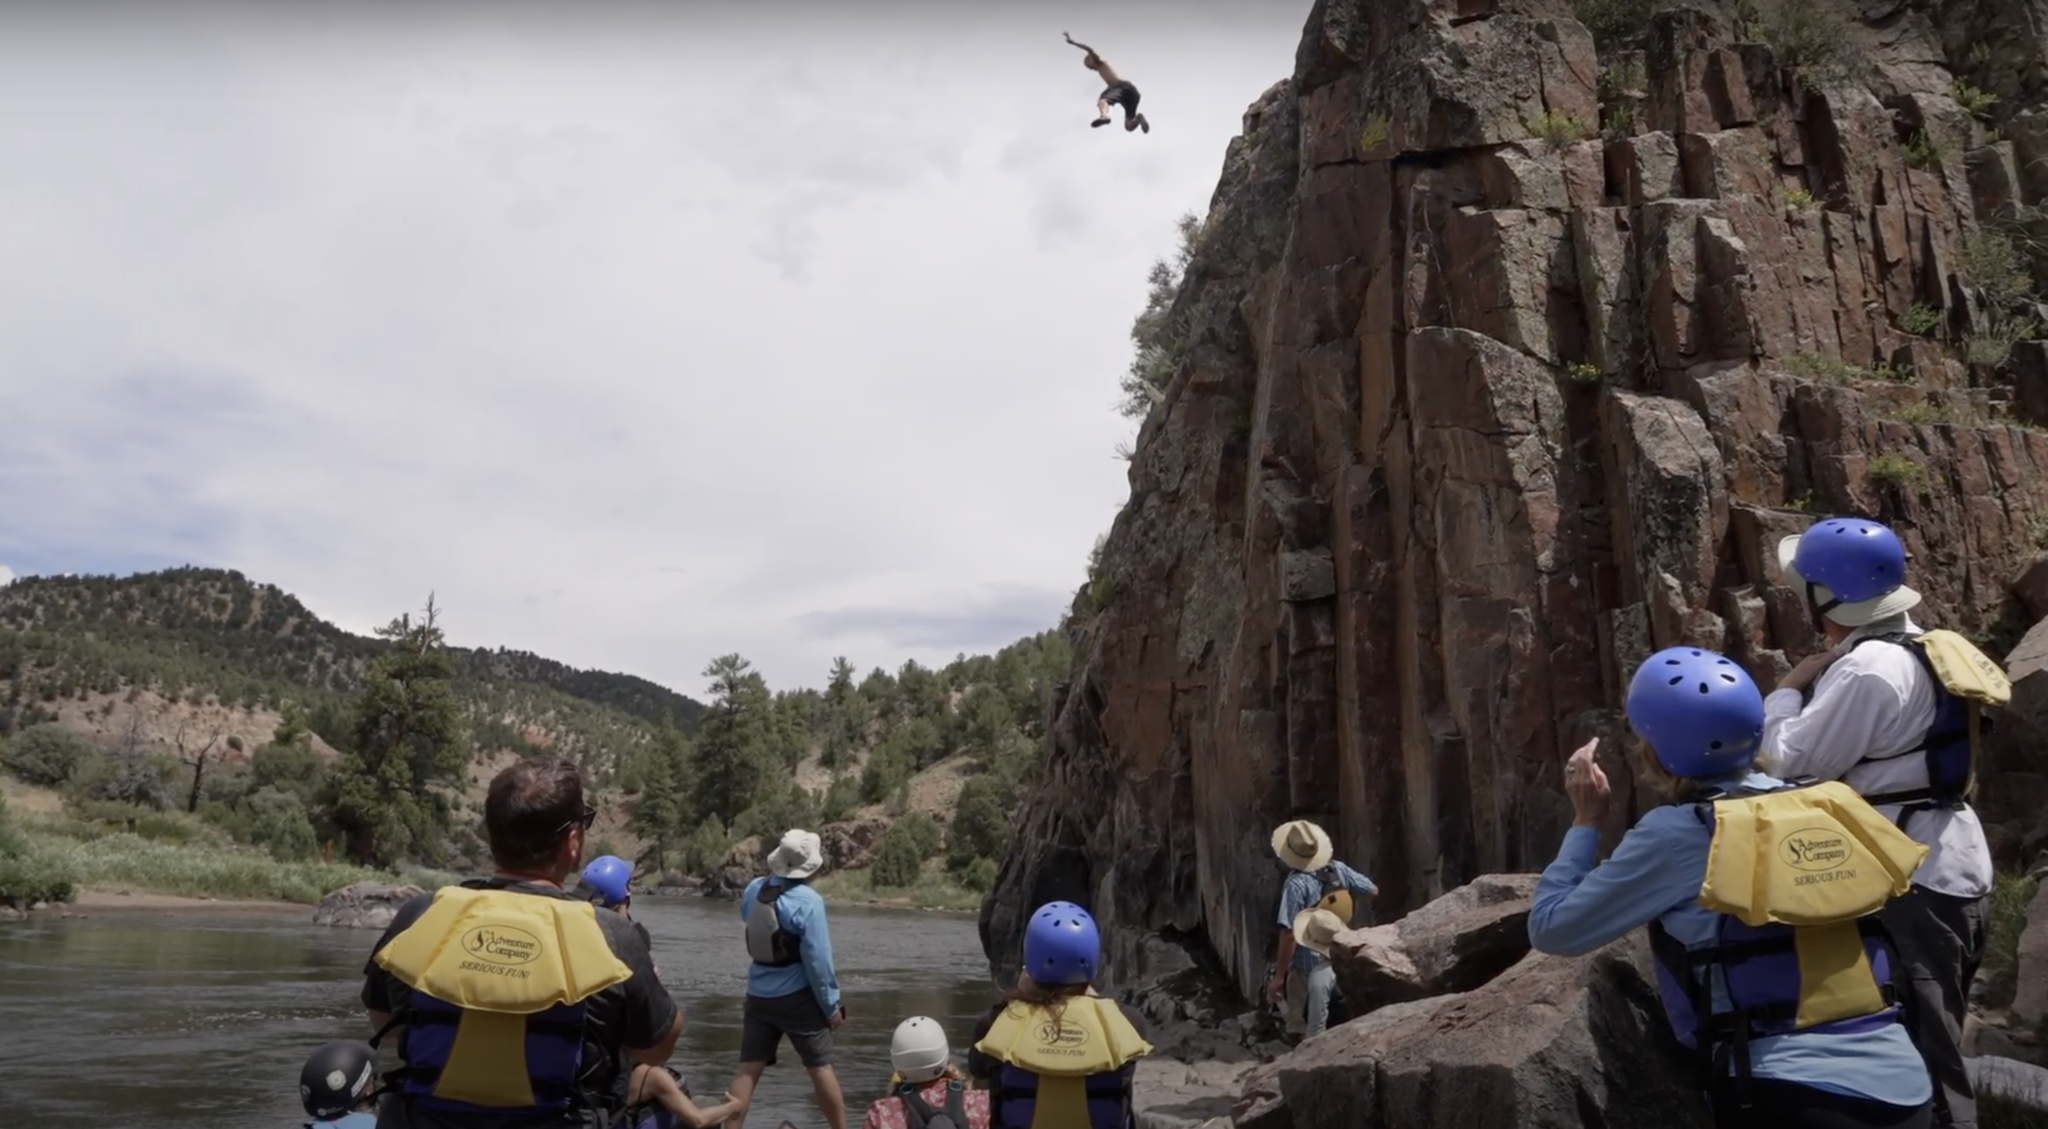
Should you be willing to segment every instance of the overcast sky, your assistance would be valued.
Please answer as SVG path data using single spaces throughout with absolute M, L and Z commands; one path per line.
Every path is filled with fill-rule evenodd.
M 525 649 L 581 666 L 632 672 L 697 695 L 710 657 L 739 650 L 780 687 L 819 683 L 836 653 L 864 668 L 989 650 L 1055 623 L 1128 488 L 1115 448 L 1133 429 L 1113 408 L 1149 261 L 1171 249 L 1175 215 L 1204 209 L 1245 105 L 1290 70 L 1307 0 L 1100 4 L 515 3 L 288 5 L 313 15 L 259 17 L 257 5 L 8 3 L 0 9 L 0 576 L 128 572 L 193 562 L 276 583 L 342 626 L 362 632 L 438 592 L 455 643 Z M 1061 31 L 1093 44 L 1141 88 L 1151 134 L 1088 128 L 1099 87 Z

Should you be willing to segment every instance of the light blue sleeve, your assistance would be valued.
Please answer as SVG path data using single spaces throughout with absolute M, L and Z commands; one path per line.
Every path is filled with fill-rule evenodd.
M 1321 888 L 1312 881 L 1306 882 L 1298 880 L 1304 877 L 1303 873 L 1296 871 L 1289 874 L 1285 882 L 1277 919 L 1278 928 L 1291 931 L 1295 917 L 1315 900 L 1314 892 Z
M 799 927 L 801 935 L 800 955 L 811 989 L 828 1018 L 837 1011 L 841 1003 L 841 994 L 837 979 L 829 930 L 823 898 L 815 895 L 804 900 L 804 919 Z
M 1376 895 L 1378 891 L 1376 884 L 1369 878 L 1345 864 L 1340 864 L 1341 873 L 1347 884 L 1354 889 L 1367 894 Z
M 1689 808 L 1675 807 L 1654 810 L 1626 834 L 1609 860 L 1597 862 L 1599 831 L 1578 826 L 1568 830 L 1558 856 L 1540 878 L 1527 925 L 1532 947 L 1547 954 L 1576 955 L 1590 952 L 1671 911 L 1696 900 L 1712 835 L 1704 826 L 1689 828 L 1686 823 L 1696 821 Z
M 767 878 L 756 878 L 749 883 L 739 899 L 739 913 L 743 922 L 750 919 L 751 907 L 755 904 L 759 889 Z

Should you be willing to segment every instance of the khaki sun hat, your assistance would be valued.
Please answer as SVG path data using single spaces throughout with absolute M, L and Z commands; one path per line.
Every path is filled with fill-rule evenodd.
M 1327 833 L 1319 826 L 1309 820 L 1294 820 L 1282 825 L 1273 832 L 1272 847 L 1277 856 L 1292 869 L 1309 871 L 1318 870 L 1328 865 L 1333 855 L 1332 843 Z
M 1298 944 L 1326 957 L 1330 956 L 1330 949 L 1336 935 L 1347 928 L 1344 922 L 1332 911 L 1319 907 L 1311 907 L 1297 914 L 1293 922 L 1292 931 Z
M 767 859 L 769 870 L 774 876 L 798 879 L 810 878 L 824 866 L 820 836 L 807 830 L 790 829 Z

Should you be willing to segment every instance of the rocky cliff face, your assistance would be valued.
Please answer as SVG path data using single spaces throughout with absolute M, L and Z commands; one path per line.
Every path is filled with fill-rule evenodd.
M 1572 747 L 1597 733 L 1617 788 L 1640 810 L 1619 703 L 1635 661 L 1681 641 L 1732 651 L 1766 681 L 1816 645 L 1796 596 L 1777 582 L 1774 540 L 1827 513 L 1861 512 L 1896 524 L 1910 545 L 1923 618 L 1997 643 L 2025 624 L 2006 591 L 2048 537 L 2048 351 L 2029 341 L 1994 363 L 2030 313 L 1987 280 L 2004 248 L 2025 279 L 2031 205 L 2048 197 L 2048 5 L 1810 0 L 1797 27 L 1737 8 L 1663 11 L 1601 50 L 1565 0 L 1322 0 L 1309 16 L 1294 72 L 1246 112 L 1174 313 L 1187 331 L 1187 357 L 1137 444 L 1130 500 L 1109 534 L 1073 678 L 1059 698 L 1045 777 L 982 919 L 992 961 L 1007 974 L 1028 909 L 1052 896 L 1083 900 L 1107 923 L 1115 978 L 1145 976 L 1138 935 L 1202 939 L 1243 989 L 1261 972 L 1280 875 L 1266 839 L 1283 818 L 1316 817 L 1383 890 L 1383 909 L 1410 908 L 1482 872 L 1540 869 L 1569 821 L 1560 765 Z M 1988 108 L 1958 78 L 1999 97 Z

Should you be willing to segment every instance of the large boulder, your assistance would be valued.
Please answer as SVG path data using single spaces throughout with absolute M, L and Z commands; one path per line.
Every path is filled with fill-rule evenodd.
M 1192 1063 L 1155 1055 L 1139 1061 L 1133 1081 L 1133 1104 L 1137 1129 L 1231 1129 L 1230 1115 L 1245 1076 L 1256 1064 L 1246 1061 L 1206 1060 Z
M 819 829 L 822 852 L 828 869 L 842 871 L 867 867 L 891 823 L 889 819 L 878 815 L 825 825 Z
M 1237 1129 L 1639 1129 L 1706 1129 L 1712 1122 L 1694 1085 L 1693 1061 L 1671 1035 L 1658 1000 L 1646 934 L 1638 931 L 1588 956 L 1572 958 L 1533 953 L 1491 982 L 1469 992 L 1394 1004 L 1308 1039 L 1292 1053 L 1250 1073 L 1234 1112 Z
M 324 897 L 316 909 L 313 924 L 338 928 L 371 929 L 383 930 L 390 925 L 400 907 L 413 898 L 425 892 L 422 888 L 410 885 L 394 885 L 377 882 L 360 882 L 332 891 Z
M 749 837 L 733 847 L 725 858 L 705 879 L 702 889 L 704 896 L 733 897 L 741 893 L 753 879 L 766 873 L 766 855 L 769 849 L 759 837 Z
M 1330 956 L 1352 1015 L 1359 1016 L 1391 1004 L 1475 989 L 1509 969 L 1530 952 L 1527 921 L 1538 875 L 1485 875 L 1437 899 L 1392 924 L 1342 932 L 1335 937 Z
M 2034 625 L 2005 657 L 2005 669 L 2013 685 L 2011 702 L 1996 713 L 1997 725 L 1986 743 L 1985 774 L 1995 780 L 1995 786 L 1981 787 L 1974 801 L 1997 859 L 2006 866 L 2029 864 L 2048 844 L 2048 620 Z
M 1995 1056 L 1966 1059 L 1966 1067 L 1977 1095 L 1983 1125 L 2000 1124 L 1992 1115 L 1993 1107 L 2003 1107 L 2014 1112 L 2022 1110 L 2038 1113 L 2048 1112 L 2048 1068 Z M 2006 1124 L 2021 1124 L 2017 1120 Z
M 2026 923 L 2018 940 L 2015 964 L 2015 992 L 2009 1011 L 2014 1022 L 2024 1030 L 2035 1031 L 2048 1017 L 2048 882 L 2040 882 L 2028 907 Z

